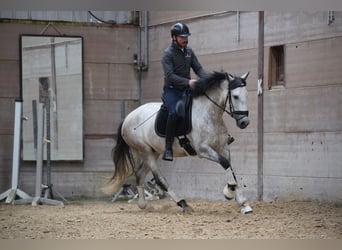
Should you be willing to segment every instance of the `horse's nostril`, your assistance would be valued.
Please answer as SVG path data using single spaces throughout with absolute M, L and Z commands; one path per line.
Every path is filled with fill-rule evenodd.
M 246 128 L 249 124 L 249 120 L 247 119 L 242 119 L 244 120 L 240 120 L 239 127 L 242 129 Z

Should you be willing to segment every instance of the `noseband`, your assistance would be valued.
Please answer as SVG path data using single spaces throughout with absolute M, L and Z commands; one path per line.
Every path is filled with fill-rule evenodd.
M 232 101 L 231 94 L 231 90 L 233 90 L 240 87 L 245 87 L 246 85 L 246 81 L 243 79 L 240 80 L 242 81 L 239 81 L 235 79 L 234 80 L 230 82 L 229 79 L 228 73 L 226 71 L 225 75 L 226 79 L 228 82 L 228 92 L 225 100 L 224 107 L 222 107 L 218 104 L 205 93 L 205 96 L 213 103 L 222 110 L 232 117 L 235 118 L 234 116 L 238 116 L 240 115 L 244 116 L 248 116 L 249 112 L 247 111 L 235 111 L 234 108 Z M 226 109 L 227 103 L 228 101 L 229 105 L 229 110 Z

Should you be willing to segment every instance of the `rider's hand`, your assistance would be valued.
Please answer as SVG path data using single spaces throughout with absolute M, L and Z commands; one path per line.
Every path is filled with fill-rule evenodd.
M 198 81 L 195 79 L 190 79 L 189 82 L 190 87 L 194 87 L 196 82 Z

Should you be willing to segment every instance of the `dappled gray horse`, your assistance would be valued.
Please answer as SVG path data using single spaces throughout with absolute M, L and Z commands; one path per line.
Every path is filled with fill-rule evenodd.
M 242 129 L 246 128 L 249 123 L 247 103 L 246 79 L 249 72 L 239 77 L 223 72 L 214 72 L 207 77 L 199 80 L 191 91 L 193 97 L 192 106 L 192 129 L 186 136 L 198 157 L 203 158 L 219 163 L 225 171 L 227 176 L 227 185 L 224 186 L 223 193 L 227 199 L 236 199 L 240 206 L 240 211 L 244 213 L 253 212 L 243 195 L 230 163 L 230 153 L 228 145 L 228 130 L 223 120 L 223 114 L 226 112 L 234 118 L 238 127 Z M 102 190 L 108 194 L 113 194 L 119 190 L 129 176 L 135 174 L 137 180 L 138 204 L 141 209 L 147 207 L 144 193 L 144 183 L 146 175 L 151 171 L 157 184 L 185 211 L 192 210 L 183 198 L 178 197 L 170 187 L 157 165 L 157 159 L 163 153 L 165 144 L 164 138 L 158 136 L 155 130 L 155 122 L 162 103 L 155 102 L 142 105 L 128 114 L 118 128 L 117 143 L 113 150 L 113 159 L 115 167 L 114 174 L 109 184 Z M 173 145 L 174 157 L 183 157 L 188 155 L 176 141 Z M 138 162 L 134 156 L 138 156 Z M 134 167 L 137 162 L 138 168 Z

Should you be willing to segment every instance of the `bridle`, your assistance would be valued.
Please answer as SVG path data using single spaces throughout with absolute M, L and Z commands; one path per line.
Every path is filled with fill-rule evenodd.
M 239 81 L 235 79 L 232 81 L 229 80 L 229 77 L 227 72 L 225 72 L 225 77 L 228 82 L 227 89 L 228 87 L 228 92 L 226 97 L 225 102 L 223 107 L 216 103 L 212 98 L 207 95 L 207 93 L 204 93 L 207 98 L 214 104 L 218 107 L 224 112 L 225 112 L 229 115 L 234 118 L 237 116 L 248 116 L 249 112 L 247 111 L 236 111 L 234 108 L 232 101 L 231 94 L 231 90 L 233 90 L 240 87 L 244 87 L 246 86 L 246 82 L 245 79 L 239 78 L 242 80 L 240 81 Z M 229 110 L 226 109 L 227 105 L 227 101 L 229 104 Z

